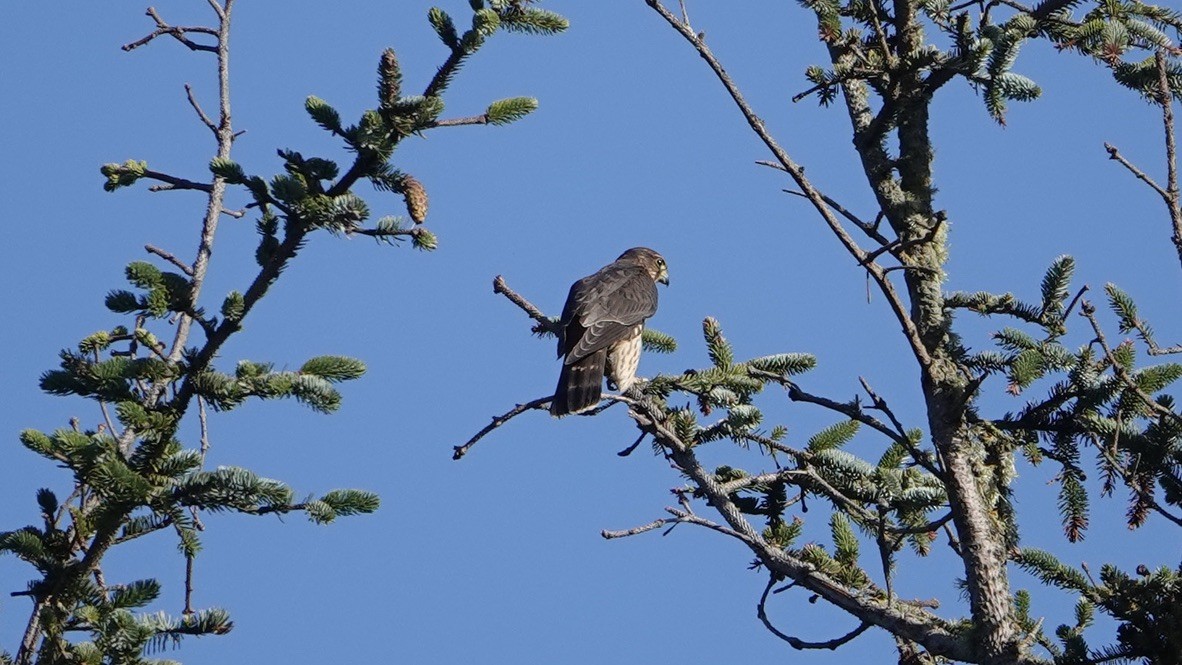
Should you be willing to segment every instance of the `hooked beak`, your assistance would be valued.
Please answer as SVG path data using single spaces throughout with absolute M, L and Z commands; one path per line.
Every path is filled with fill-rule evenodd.
M 657 281 L 667 286 L 669 285 L 669 278 L 667 272 L 661 274 Z

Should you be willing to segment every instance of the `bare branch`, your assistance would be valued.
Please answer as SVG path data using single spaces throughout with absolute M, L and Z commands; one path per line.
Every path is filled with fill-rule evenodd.
M 481 115 L 457 118 L 439 120 L 434 122 L 429 125 L 430 128 L 439 127 L 459 126 L 470 125 L 483 125 L 488 124 L 489 120 L 487 114 L 481 114 Z
M 194 588 L 193 584 L 194 562 L 194 555 L 190 553 L 186 553 L 186 564 L 184 590 L 184 607 L 182 613 L 187 616 L 193 614 L 192 600 Z
M 166 184 L 150 186 L 149 190 L 155 192 L 159 191 L 182 190 L 196 190 L 208 193 L 212 192 L 213 185 L 206 183 L 200 183 L 158 172 L 150 170 L 145 170 L 142 177 L 160 181 Z
M 558 324 L 542 313 L 538 308 L 507 286 L 503 277 L 499 275 L 493 279 L 494 293 L 505 295 L 512 303 L 516 305 L 536 321 L 535 332 L 542 332 L 557 333 L 559 329 Z
M 1164 198 L 1172 224 L 1172 240 L 1181 262 L 1182 260 L 1182 204 L 1179 196 L 1178 175 L 1173 107 L 1173 92 L 1170 87 L 1166 55 L 1159 49 L 1155 54 L 1155 62 L 1158 74 L 1158 100 L 1162 110 L 1162 117 L 1166 150 L 1167 174 L 1167 183 Z
M 155 31 L 144 37 L 121 47 L 123 51 L 130 51 L 145 45 L 156 38 L 166 34 L 172 36 L 191 50 L 218 53 L 219 47 L 194 42 L 187 37 L 187 33 L 195 33 L 220 36 L 219 31 L 212 28 L 200 26 L 191 27 L 171 26 L 164 22 L 154 8 L 149 7 L 145 13 L 154 20 L 157 26 Z M 223 12 L 220 17 L 223 21 L 227 18 Z
M 196 113 L 203 124 L 217 135 L 217 127 L 200 106 L 195 97 L 192 88 L 187 82 L 184 86 L 187 98 L 189 103 Z
M 1109 155 L 1109 158 L 1118 162 L 1133 174 L 1133 175 L 1147 184 L 1165 200 L 1168 202 L 1169 197 L 1168 193 L 1149 176 L 1122 156 L 1116 147 L 1106 142 L 1104 146 Z
M 886 245 L 892 242 L 882 235 L 878 230 L 881 219 L 881 212 L 875 223 L 869 223 L 862 220 L 846 208 L 825 194 L 821 193 L 822 199 L 833 209 L 855 225 L 869 237 L 882 245 Z M 782 192 L 808 199 L 807 195 L 800 191 L 783 189 Z M 780 165 L 770 161 L 760 160 L 757 164 L 763 165 L 784 170 Z
M 692 512 L 670 507 L 664 509 L 676 518 L 676 523 L 687 523 L 701 526 L 747 543 L 751 543 L 744 534 L 706 519 L 700 517 Z
M 851 641 L 870 628 L 872 624 L 863 622 L 856 628 L 843 636 L 823 642 L 807 642 L 783 632 L 776 628 L 771 622 L 766 613 L 766 603 L 774 585 L 779 581 L 775 576 L 771 576 L 757 606 L 757 616 L 768 630 L 797 650 L 816 649 L 826 649 L 833 650 Z
M 644 0 L 693 47 L 709 66 L 737 106 L 749 125 L 804 194 L 846 250 L 856 261 L 861 262 L 867 254 L 852 238 L 834 215 L 824 198 L 804 175 L 803 167 L 796 163 L 778 143 L 748 103 L 740 90 L 703 40 L 679 20 L 658 0 Z M 892 283 L 881 268 L 872 264 L 866 268 L 880 289 L 901 326 L 915 356 L 925 370 L 932 365 L 932 359 L 922 339 L 908 308 Z
M 207 0 L 208 3 L 219 18 L 219 19 L 224 20 L 226 17 L 226 10 L 215 0 Z
M 167 261 L 179 269 L 189 277 L 193 276 L 192 268 L 181 261 L 174 255 L 162 249 L 148 243 L 144 248 L 147 252 L 158 256 Z
M 486 435 L 515 417 L 527 411 L 546 407 L 553 400 L 553 396 L 545 396 L 516 406 L 507 412 L 499 416 L 493 417 L 492 421 L 464 444 L 453 448 L 453 460 L 458 460 L 464 457 L 470 449 L 475 444 Z
M 601 536 L 605 539 L 610 540 L 638 535 L 644 533 L 660 528 L 665 525 L 677 521 L 664 518 L 660 518 L 648 524 L 626 530 L 601 530 Z
M 859 265 L 865 266 L 869 264 L 882 254 L 888 252 L 902 261 L 902 253 L 912 248 L 929 243 L 934 239 L 945 221 L 944 217 L 938 217 L 935 223 L 923 236 L 904 242 L 900 239 L 896 239 L 869 253 L 859 261 Z

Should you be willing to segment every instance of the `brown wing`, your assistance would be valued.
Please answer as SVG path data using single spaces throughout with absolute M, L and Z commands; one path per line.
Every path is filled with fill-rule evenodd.
M 613 344 L 635 334 L 635 327 L 654 314 L 657 308 L 657 285 L 643 266 L 611 264 L 598 272 L 575 283 L 571 288 L 562 316 L 562 332 L 559 342 L 559 355 L 569 364 L 599 351 L 608 349 Z

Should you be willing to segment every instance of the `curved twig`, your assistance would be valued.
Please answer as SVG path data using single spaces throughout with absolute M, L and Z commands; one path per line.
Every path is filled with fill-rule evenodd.
M 870 628 L 872 624 L 863 621 L 858 627 L 846 634 L 837 638 L 823 642 L 808 642 L 784 633 L 772 624 L 766 613 L 766 602 L 774 586 L 779 581 L 774 575 L 769 577 L 769 581 L 762 594 L 757 609 L 757 616 L 768 630 L 797 650 L 816 649 L 824 649 L 833 650 L 851 641 Z
M 547 405 L 553 400 L 554 396 L 550 395 L 517 405 L 506 413 L 493 417 L 492 421 L 464 444 L 453 448 L 453 460 L 458 460 L 464 457 L 473 445 L 489 433 L 515 417 L 527 411 L 541 408 Z

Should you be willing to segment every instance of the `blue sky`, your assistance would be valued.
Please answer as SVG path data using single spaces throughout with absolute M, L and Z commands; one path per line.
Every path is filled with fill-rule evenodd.
M 699 332 L 703 316 L 718 317 L 741 358 L 791 350 L 817 354 L 819 368 L 801 380 L 810 391 L 848 400 L 864 376 L 909 425 L 922 425 L 917 374 L 889 312 L 803 200 L 783 194 L 784 175 L 754 164 L 768 156 L 697 56 L 641 0 L 546 4 L 571 19 L 571 31 L 548 39 L 501 33 L 460 73 L 447 98 L 447 117 L 477 114 L 493 99 L 523 95 L 540 99 L 540 111 L 513 126 L 445 128 L 403 144 L 393 162 L 425 183 L 441 248 L 432 254 L 321 235 L 313 240 L 220 356 L 223 369 L 244 358 L 295 368 L 310 356 L 337 352 L 367 361 L 367 376 L 344 386 L 344 407 L 327 418 L 290 403 L 255 403 L 213 418 L 211 464 L 237 464 L 288 482 L 300 493 L 359 486 L 382 494 L 379 513 L 317 528 L 298 515 L 280 520 L 211 515 L 198 568 L 196 602 L 229 608 L 238 626 L 229 636 L 189 642 L 174 656 L 187 663 L 320 661 L 642 663 L 796 657 L 754 618 L 763 576 L 746 569 L 750 554 L 718 535 L 687 527 L 609 543 L 597 534 L 660 518 L 679 479 L 659 457 L 614 455 L 635 437 L 623 411 L 557 421 L 535 411 L 498 430 L 458 464 L 450 452 L 499 412 L 552 391 L 558 369 L 551 342 L 532 338 L 526 316 L 490 290 L 497 273 L 548 313 L 558 313 L 570 283 L 638 244 L 659 249 L 669 261 L 671 280 L 651 325 L 680 339 L 678 354 L 644 358 L 641 373 L 674 372 L 708 363 Z M 55 429 L 74 415 L 93 427 L 101 418 L 92 403 L 41 394 L 36 378 L 82 336 L 124 322 L 101 305 L 147 242 L 190 257 L 204 202 L 196 192 L 102 191 L 99 164 L 135 158 L 171 174 L 202 180 L 214 147 L 183 98 L 187 81 L 207 107 L 214 106 L 213 59 L 165 39 L 129 54 L 117 48 L 151 30 L 135 3 L 13 4 L 0 28 L 5 102 L 0 108 L 6 239 L 0 251 L 4 344 L 0 528 L 16 528 L 35 519 L 35 488 L 67 490 L 67 475 L 19 447 L 21 428 Z M 996 126 L 968 87 L 953 84 L 935 105 L 936 177 L 952 233 L 948 289 L 1007 291 L 1034 298 L 1045 266 L 1063 252 L 1078 259 L 1077 285 L 1116 282 L 1135 296 L 1165 342 L 1179 338 L 1179 269 L 1159 200 L 1106 157 L 1104 140 L 1155 174 L 1162 172 L 1157 113 L 1087 61 L 1039 45 L 1025 49 L 1016 69 L 1043 84 L 1043 100 L 1012 107 L 1007 128 Z M 424 18 L 430 4 L 407 0 L 381 3 L 238 3 L 232 40 L 233 117 L 243 135 L 233 154 L 251 173 L 280 172 L 279 147 L 346 161 L 347 155 L 302 110 L 309 93 L 330 101 L 348 120 L 374 104 L 374 70 L 382 48 L 396 48 L 410 89 L 422 87 L 446 54 Z M 791 3 L 763 0 L 744 3 L 694 2 L 690 16 L 783 144 L 823 191 L 866 216 L 874 215 L 840 111 L 790 99 L 808 86 L 802 71 L 824 58 L 810 14 Z M 1154 526 L 1135 533 L 1123 528 L 1123 498 L 1097 504 L 1088 541 L 1071 547 L 1061 539 L 1049 469 L 1021 465 L 1018 495 L 1023 543 L 1053 549 L 1067 562 L 1177 564 L 1178 532 Z M 167 589 L 158 609 L 180 611 L 184 562 L 167 536 L 130 545 L 107 562 L 108 581 L 157 576 Z M 250 218 L 223 222 L 206 291 L 211 308 L 253 276 L 254 227 Z M 942 598 L 947 617 L 964 613 L 950 580 L 958 573 L 942 542 L 928 561 L 903 556 L 897 589 L 908 598 Z M 788 593 L 770 608 L 780 627 L 805 639 L 829 639 L 857 625 L 852 619 Z M 759 403 L 800 442 L 836 418 L 769 392 Z M 893 657 L 886 634 L 870 633 L 835 653 L 810 653 L 810 663 Z M 14 651 L 28 607 L 5 594 L 0 600 L 0 646 Z M 155 5 L 174 24 L 208 23 L 206 2 L 175 0 Z M 1034 602 L 1051 627 L 1069 619 L 1070 597 L 1046 590 Z M 30 572 L 12 559 L 0 559 L 1 590 L 22 589 Z M 361 188 L 376 215 L 401 213 L 401 199 Z M 995 382 L 984 403 L 994 414 L 1020 407 Z M 982 348 L 995 324 L 965 319 L 970 346 Z M 706 461 L 767 465 L 720 447 Z M 885 443 L 862 434 L 851 449 L 876 458 Z M 824 518 L 815 513 L 806 536 L 824 540 Z M 467 2 L 446 0 L 439 5 L 466 18 Z M 1015 586 L 1038 586 L 1018 573 Z

